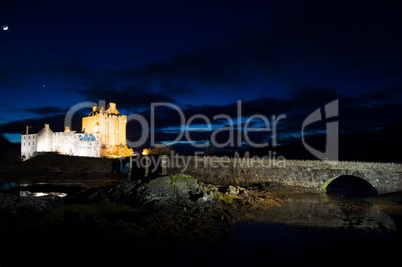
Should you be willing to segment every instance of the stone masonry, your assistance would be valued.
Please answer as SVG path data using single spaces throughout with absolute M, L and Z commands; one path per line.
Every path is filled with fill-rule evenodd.
M 301 186 L 317 192 L 332 180 L 342 175 L 352 175 L 363 179 L 367 181 L 380 193 L 394 192 L 402 190 L 402 164 L 384 163 L 351 162 L 343 161 L 325 161 L 283 160 L 251 158 L 229 158 L 191 156 L 183 157 L 181 161 L 168 162 L 168 173 L 174 173 L 181 172 L 191 176 L 202 182 L 223 185 L 236 185 L 245 186 L 255 183 L 274 182 L 292 186 Z

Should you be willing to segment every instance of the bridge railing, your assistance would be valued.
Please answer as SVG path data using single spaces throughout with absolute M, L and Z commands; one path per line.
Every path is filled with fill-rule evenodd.
M 297 167 L 323 168 L 340 169 L 344 169 L 367 170 L 386 171 L 397 172 L 402 172 L 402 164 L 396 163 L 371 162 L 347 161 L 331 161 L 309 160 L 286 160 L 283 164 L 285 168 Z

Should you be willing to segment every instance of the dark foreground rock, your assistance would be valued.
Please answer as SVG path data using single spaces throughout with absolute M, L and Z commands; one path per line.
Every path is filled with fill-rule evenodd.
M 2 191 L 4 192 L 0 192 L 0 214 L 4 217 L 10 216 L 14 215 L 24 217 L 37 217 L 47 215 L 51 213 L 53 208 L 55 208 L 59 206 L 63 203 L 62 199 L 56 196 L 32 197 L 22 197 L 12 192 Z
M 179 174 L 129 182 L 113 186 L 107 186 L 76 191 L 77 188 L 70 189 L 68 196 L 62 199 L 55 196 L 43 197 L 22 197 L 14 192 L 0 193 L 0 253 L 2 266 L 19 266 L 39 264 L 53 266 L 57 262 L 62 262 L 66 265 L 91 266 L 118 266 L 133 262 L 144 262 L 152 266 L 169 263 L 175 260 L 179 247 L 189 244 L 203 244 L 218 241 L 230 236 L 230 230 L 242 217 L 245 211 L 251 208 L 264 208 L 280 206 L 280 201 L 268 192 L 259 193 L 240 187 L 220 187 L 203 184 L 189 176 Z M 47 189 L 52 191 L 60 188 L 48 187 L 30 188 L 37 190 Z M 23 252 L 25 257 L 18 257 Z
M 56 196 L 32 197 L 23 197 L 13 192 L 5 191 L 0 191 L 0 238 L 2 233 L 13 233 L 21 229 L 28 228 L 41 224 L 44 218 L 52 213 L 53 210 L 63 204 L 63 200 Z
M 216 207 L 219 201 L 213 192 L 207 190 L 198 184 L 196 179 L 189 176 L 181 175 L 165 176 L 156 178 L 149 181 L 141 180 L 137 180 L 115 186 L 111 186 L 100 188 L 95 188 L 82 191 L 67 197 L 66 201 L 72 203 L 83 203 L 87 202 L 94 203 L 105 203 L 112 202 L 126 205 L 133 208 L 138 208 L 160 212 L 161 211 L 177 213 L 184 212 L 191 212 L 193 213 L 206 212 Z
M 146 181 L 139 180 L 114 186 L 90 189 L 71 194 L 63 200 L 64 204 L 58 205 L 59 198 L 42 198 L 22 197 L 9 193 L 1 195 L 0 207 L 3 213 L 14 220 L 6 220 L 0 216 L 0 252 L 3 266 L 18 266 L 37 264 L 54 266 L 55 262 L 62 262 L 67 265 L 90 266 L 119 266 L 133 261 L 144 262 L 152 266 L 167 263 L 175 259 L 178 247 L 184 244 L 214 242 L 229 234 L 229 230 L 238 219 L 238 215 L 216 197 L 214 193 L 197 183 L 195 179 L 182 175 L 160 177 Z M 23 218 L 29 218 L 30 214 L 37 218 L 42 218 L 34 223 L 26 223 L 20 227 L 14 227 L 14 222 L 19 221 L 19 213 L 28 215 Z M 23 251 L 24 257 L 17 256 Z M 56 200 L 53 205 L 51 199 Z

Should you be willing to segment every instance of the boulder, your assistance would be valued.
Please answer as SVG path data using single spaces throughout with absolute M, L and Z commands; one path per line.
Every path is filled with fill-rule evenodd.
M 75 202 L 93 202 L 100 203 L 109 201 L 127 205 L 134 208 L 148 209 L 156 211 L 180 212 L 185 211 L 193 212 L 206 211 L 214 207 L 218 203 L 218 199 L 212 192 L 205 189 L 198 184 L 196 179 L 189 176 L 181 175 L 164 176 L 153 179 L 149 181 L 141 180 L 137 180 L 113 186 L 98 188 L 94 188 L 82 191 L 72 195 L 67 196 L 66 201 Z
M 153 207 L 157 209 L 167 209 L 180 211 L 184 211 L 188 210 L 193 211 L 203 211 L 214 206 L 217 202 L 217 199 L 214 194 L 203 189 L 198 185 L 196 180 L 190 177 L 184 178 L 178 178 L 176 179 L 169 176 L 164 176 L 153 180 L 146 184 L 145 188 L 141 188 L 143 198 L 144 202 L 153 204 Z
M 248 190 L 242 187 L 238 186 L 231 186 L 227 187 L 223 187 L 219 188 L 219 190 L 222 194 L 223 193 L 236 196 L 247 196 L 251 193 Z
M 63 200 L 56 196 L 32 197 L 26 197 L 20 196 L 12 192 L 2 191 L 4 192 L 0 192 L 0 214 L 5 217 L 10 216 L 20 216 L 33 217 L 47 215 L 51 212 L 53 208 L 60 206 L 63 202 Z

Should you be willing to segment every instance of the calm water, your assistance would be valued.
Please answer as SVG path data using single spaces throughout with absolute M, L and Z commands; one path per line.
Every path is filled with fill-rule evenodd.
M 115 185 L 125 181 L 125 180 L 116 179 L 96 178 L 98 177 L 90 178 L 85 177 L 87 178 L 83 179 L 76 178 L 70 179 L 61 179 L 43 178 L 37 179 L 33 178 L 21 179 L 23 178 L 15 179 L 6 179 L 2 178 L 0 181 L 0 190 L 7 190 L 15 188 L 21 186 L 46 185 L 68 187 L 77 187 L 88 188 L 105 186 L 110 185 Z
M 86 179 L 62 179 L 64 180 L 56 179 L 45 179 L 41 178 L 39 182 L 32 179 L 22 180 L 24 179 L 18 180 L 0 181 L 0 190 L 12 190 L 18 192 L 20 196 L 30 196 L 39 197 L 43 196 L 54 195 L 60 197 L 65 197 L 68 193 L 80 191 L 84 188 L 88 188 L 119 184 L 123 180 L 98 179 L 100 178 Z
M 184 246 L 178 251 L 176 260 L 166 266 L 226 266 L 243 266 L 253 264 L 265 266 L 322 266 L 329 263 L 334 264 L 356 263 L 361 264 L 379 264 L 384 265 L 388 260 L 392 263 L 399 254 L 400 234 L 393 219 L 375 206 L 361 199 L 344 199 L 336 198 L 320 193 L 301 193 L 288 196 L 281 207 L 272 210 L 256 211 L 245 215 L 242 221 L 232 229 L 230 237 L 213 244 L 201 244 Z M 122 182 L 118 180 L 93 179 L 75 180 L 42 181 L 38 184 L 48 184 L 68 186 L 79 186 L 85 188 L 116 184 Z M 31 185 L 36 183 L 24 181 L 12 182 L 0 182 L 1 189 L 9 189 L 13 187 Z M 32 190 L 22 194 L 33 194 Z
M 243 221 L 233 228 L 231 237 L 216 244 L 202 245 L 195 245 L 182 247 L 176 261 L 166 266 L 188 266 L 190 261 L 194 266 L 219 265 L 243 266 L 253 264 L 272 266 L 322 266 L 329 263 L 333 264 L 358 263 L 384 263 L 392 259 L 398 238 L 397 230 L 393 219 L 372 205 L 362 200 L 356 199 L 334 199 L 324 194 L 300 194 L 289 197 L 281 207 L 273 210 L 257 211 L 246 215 Z
M 258 211 L 248 214 L 245 219 L 253 222 L 274 223 L 289 225 L 311 227 L 341 228 L 350 227 L 348 228 L 378 231 L 384 231 L 385 227 L 389 231 L 396 231 L 396 227 L 392 218 L 381 211 L 374 205 L 361 199 L 350 199 L 334 198 L 324 193 L 311 193 L 309 194 L 298 194 L 287 198 L 282 206 L 277 209 L 262 211 Z

